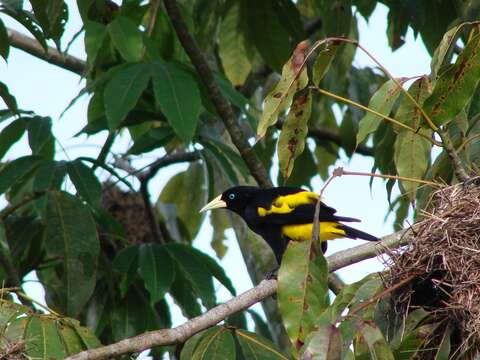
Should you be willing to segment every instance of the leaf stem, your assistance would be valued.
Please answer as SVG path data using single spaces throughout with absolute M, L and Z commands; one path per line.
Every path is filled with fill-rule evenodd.
M 386 120 L 396 125 L 412 132 L 426 139 L 434 145 L 439 146 L 443 146 L 440 143 L 428 136 L 409 126 L 402 123 L 401 122 L 386 115 L 378 112 L 354 101 L 349 99 L 330 92 L 317 86 L 310 86 L 310 88 L 314 89 L 319 92 L 323 94 L 363 110 L 369 112 Z
M 358 176 L 362 176 L 375 177 L 387 179 L 393 179 L 397 180 L 414 182 L 418 183 L 432 186 L 437 187 L 442 187 L 442 185 L 438 183 L 426 180 L 408 177 L 399 176 L 395 175 L 380 174 L 364 172 L 357 172 L 344 170 L 344 169 L 340 167 L 333 170 L 338 172 L 337 176 L 349 175 Z

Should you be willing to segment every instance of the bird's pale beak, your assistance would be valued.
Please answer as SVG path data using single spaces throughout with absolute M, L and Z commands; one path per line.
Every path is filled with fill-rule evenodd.
M 221 199 L 222 195 L 220 195 L 214 199 L 206 205 L 200 210 L 200 213 L 205 211 L 214 209 L 219 208 L 226 208 L 227 206 L 226 202 L 222 200 Z

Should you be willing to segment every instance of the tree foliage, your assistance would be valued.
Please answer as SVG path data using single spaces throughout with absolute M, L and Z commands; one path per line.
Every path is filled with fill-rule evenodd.
M 59 155 L 51 118 L 19 107 L 7 84 L 0 82 L 2 129 L 0 133 L 0 193 L 5 195 L 5 207 L 0 213 L 0 277 L 5 287 L 0 305 L 0 329 L 3 352 L 24 341 L 21 350 L 29 357 L 59 358 L 150 330 L 171 327 L 171 303 L 166 300 L 167 293 L 188 319 L 217 305 L 216 282 L 236 296 L 234 285 L 217 261 L 191 245 L 204 219 L 198 212 L 206 200 L 231 185 L 255 183 L 257 169 L 229 135 L 230 127 L 219 110 L 219 101 L 205 83 L 205 76 L 180 41 L 170 15 L 160 0 L 122 2 L 79 0 L 74 4 L 58 0 L 2 1 L 0 7 L 0 55 L 8 62 L 16 61 L 9 48 L 19 46 L 2 21 L 9 17 L 15 19 L 43 50 L 33 54 L 47 60 L 51 51 L 65 52 L 67 40 L 63 34 L 70 15 L 78 6 L 86 54 L 82 75 L 86 86 L 70 104 L 87 95 L 88 112 L 80 135 L 109 134 L 97 158 L 82 157 L 65 160 Z M 428 182 L 455 183 L 480 170 L 480 115 L 478 83 L 480 76 L 480 9 L 475 2 L 448 0 L 425 1 L 357 0 L 198 0 L 177 2 L 183 19 L 211 68 L 221 95 L 232 104 L 237 123 L 246 139 L 250 139 L 259 164 L 280 185 L 311 187 L 312 178 L 319 174 L 324 181 L 342 152 L 350 156 L 357 151 L 374 159 L 373 172 L 394 176 L 385 182 L 386 193 L 400 228 L 412 203 L 418 219 L 432 188 L 407 179 L 420 179 Z M 404 323 L 381 317 L 388 303 L 380 276 L 376 273 L 345 287 L 332 301 L 328 297 L 328 268 L 315 244 L 299 243 L 289 245 L 279 273 L 278 306 L 292 347 L 287 348 L 269 326 L 255 313 L 243 312 L 227 319 L 223 325 L 204 330 L 177 347 L 161 347 L 151 350 L 156 359 L 165 353 L 185 359 L 261 358 L 266 359 L 405 359 L 413 357 L 425 344 L 423 339 L 437 327 L 423 308 L 411 313 Z M 387 38 L 391 49 L 402 47 L 408 29 L 421 38 L 432 57 L 430 74 L 395 80 L 384 67 L 356 67 L 352 62 L 358 50 L 358 18 L 368 19 L 379 4 L 388 8 Z M 46 292 L 49 314 L 42 314 L 20 290 L 25 275 L 35 271 Z M 158 199 L 150 199 L 148 183 L 162 168 L 183 161 L 189 167 L 169 178 Z M 225 254 L 225 230 L 235 225 L 224 215 L 215 214 L 211 219 L 213 230 L 212 246 L 220 258 Z M 132 169 L 128 163 L 150 152 L 165 154 L 145 169 Z M 131 147 L 110 157 L 109 150 L 121 135 L 131 139 Z M 434 358 L 447 358 L 450 351 L 448 328 Z M 29 156 L 11 156 L 10 148 L 17 143 L 30 147 Z M 255 249 L 242 246 L 245 257 L 265 262 Z M 401 188 L 400 197 L 389 199 L 395 183 Z M 106 201 L 105 192 L 114 186 L 116 197 Z M 247 325 L 246 318 L 254 319 L 255 333 Z M 17 293 L 22 305 L 13 302 L 10 293 Z M 109 181 L 102 177 L 99 169 L 109 172 Z M 340 109 L 341 117 L 335 116 L 333 107 Z

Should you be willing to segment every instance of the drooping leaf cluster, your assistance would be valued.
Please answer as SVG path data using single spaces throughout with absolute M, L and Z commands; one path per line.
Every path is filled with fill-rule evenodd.
M 0 159 L 0 191 L 8 203 L 0 215 L 0 279 L 9 287 L 19 287 L 25 275 L 35 271 L 46 292 L 47 306 L 59 313 L 79 320 L 104 344 L 149 330 L 172 326 L 170 297 L 188 319 L 217 304 L 216 283 L 236 294 L 231 281 L 216 261 L 191 245 L 205 217 L 197 213 L 206 200 L 232 185 L 253 183 L 252 174 L 228 135 L 208 90 L 180 43 L 162 2 L 131 0 L 122 2 L 77 0 L 86 55 L 84 72 L 85 87 L 71 103 L 88 96 L 88 109 L 80 135 L 109 134 L 98 158 L 80 157 L 63 159 L 57 145 L 50 116 L 29 112 L 27 103 L 20 106 L 6 84 L 0 81 L 0 96 L 5 104 L 0 113 Z M 475 2 L 444 0 L 430 2 L 354 0 L 199 0 L 178 2 L 182 16 L 213 71 L 220 90 L 234 108 L 238 123 L 276 184 L 309 187 L 317 173 L 325 180 L 341 153 L 350 157 L 355 152 L 374 158 L 373 171 L 403 177 L 399 183 L 402 194 L 390 202 L 400 227 L 412 201 L 418 210 L 425 206 L 430 188 L 405 178 L 451 183 L 459 180 L 451 160 L 452 148 L 467 173 L 477 172 L 480 165 L 479 121 L 480 37 L 478 27 L 479 9 Z M 308 243 L 290 245 L 279 275 L 279 307 L 292 348 L 279 350 L 267 338 L 273 336 L 261 317 L 252 312 L 227 319 L 226 326 L 214 327 L 192 338 L 184 345 L 182 357 L 189 358 L 287 358 L 287 352 L 309 359 L 325 353 L 327 359 L 406 358 L 423 348 L 424 335 L 435 326 L 426 312 L 411 313 L 406 325 L 381 316 L 386 312 L 380 279 L 374 275 L 347 287 L 331 302 L 327 296 L 327 267 L 322 256 Z M 393 79 L 380 68 L 354 66 L 359 17 L 369 20 L 376 6 L 388 7 L 387 37 L 392 50 L 402 46 L 408 28 L 423 40 L 432 58 L 431 73 L 408 79 Z M 8 341 L 26 340 L 28 356 L 58 356 L 88 347 L 73 319 L 33 313 L 10 303 L 0 309 L 3 333 Z M 15 44 L 4 24 L 6 17 L 14 18 L 46 51 L 52 43 L 62 53 L 69 45 L 63 33 L 76 6 L 61 0 L 30 1 L 8 0 L 0 3 L 0 55 L 7 61 L 16 61 L 8 51 Z M 147 216 L 151 209 L 155 226 L 146 232 L 162 234 L 148 241 L 134 241 L 125 234 L 144 230 L 132 229 L 104 203 L 105 187 L 117 186 L 134 197 L 139 185 L 128 175 L 137 174 L 148 194 L 148 180 L 162 167 L 178 161 L 189 162 L 187 169 L 170 176 L 154 205 L 141 202 L 123 217 Z M 224 214 L 214 213 L 210 219 L 213 227 L 212 246 L 220 258 L 228 251 L 223 239 L 230 222 Z M 166 157 L 163 164 L 135 172 L 120 165 L 148 154 Z M 129 148 L 113 157 L 106 155 L 119 135 L 131 138 Z M 55 354 L 41 354 L 29 349 L 56 342 L 63 344 Z M 449 356 L 448 329 L 436 357 Z M 17 143 L 29 148 L 29 155 L 18 157 L 10 149 Z M 257 335 L 248 331 L 246 316 L 255 321 Z M 397 179 L 386 180 L 388 200 Z M 98 168 L 108 172 L 111 181 L 104 184 Z M 172 349 L 154 349 L 155 357 Z M 60 121 L 70 121 L 67 110 Z M 125 208 L 116 204 L 116 214 Z M 377 295 L 378 301 L 367 303 Z

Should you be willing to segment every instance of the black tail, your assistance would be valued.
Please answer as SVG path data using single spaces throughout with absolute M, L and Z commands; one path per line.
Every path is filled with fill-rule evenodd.
M 342 224 L 340 228 L 344 230 L 347 238 L 356 239 L 362 239 L 370 241 L 379 241 L 380 239 L 374 236 L 367 233 L 350 227 Z

